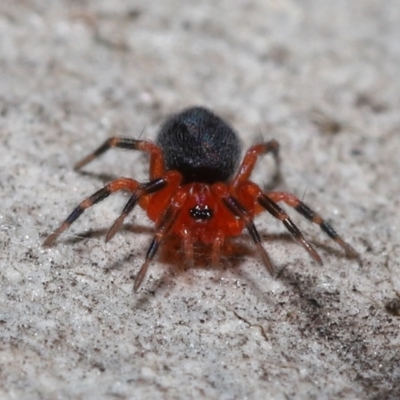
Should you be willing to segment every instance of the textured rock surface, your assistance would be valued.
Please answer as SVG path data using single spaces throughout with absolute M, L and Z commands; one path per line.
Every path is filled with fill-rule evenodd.
M 400 9 L 395 1 L 331 2 L 311 1 L 203 1 L 198 3 L 169 0 L 164 2 L 95 0 L 89 1 L 3 1 L 0 6 L 0 185 L 2 196 L 0 207 L 0 361 L 1 397 L 13 399 L 175 398 L 264 399 L 395 399 L 400 397 L 400 310 L 399 221 L 400 115 L 399 111 Z M 106 245 L 103 237 L 126 200 L 119 194 L 85 213 L 52 249 L 42 249 L 41 242 L 83 198 L 117 175 L 145 179 L 147 162 L 139 155 L 115 150 L 85 168 L 86 174 L 72 171 L 73 164 L 111 135 L 153 138 L 164 116 L 193 104 L 207 105 L 237 128 L 246 147 L 263 137 L 280 140 L 285 190 L 293 191 L 320 213 L 361 253 L 361 263 L 348 259 L 319 229 L 288 210 L 325 259 L 323 268 L 315 264 L 272 217 L 265 215 L 256 220 L 279 275 L 271 279 L 245 233 L 218 269 L 205 268 L 206 258 L 193 269 L 184 270 L 178 244 L 170 243 L 152 266 L 147 280 L 138 294 L 132 294 L 133 277 L 142 263 L 153 229 L 142 210 L 136 210 L 125 229 Z M 267 183 L 273 163 L 267 157 L 253 176 L 259 184 Z

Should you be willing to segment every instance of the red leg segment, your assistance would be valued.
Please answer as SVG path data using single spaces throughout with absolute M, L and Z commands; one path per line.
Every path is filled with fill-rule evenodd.
M 180 231 L 180 235 L 182 238 L 182 246 L 185 257 L 185 261 L 188 267 L 192 267 L 194 262 L 194 258 L 193 239 L 191 233 L 191 231 L 185 227 L 183 227 Z
M 134 291 L 137 291 L 141 284 L 147 272 L 148 267 L 151 261 L 154 257 L 161 243 L 168 234 L 176 221 L 177 216 L 187 198 L 187 193 L 183 190 L 181 190 L 173 197 L 171 201 L 169 206 L 164 213 L 159 223 L 154 237 L 147 252 L 145 261 L 138 273 L 135 280 L 134 287 Z
M 275 139 L 270 141 L 252 146 L 246 153 L 239 169 L 231 184 L 234 188 L 238 188 L 240 184 L 244 183 L 249 180 L 251 174 L 255 166 L 258 156 L 267 154 L 268 153 L 272 153 L 274 158 L 277 165 L 277 173 L 279 176 L 280 172 L 279 144 Z
M 215 235 L 214 241 L 212 247 L 211 263 L 214 267 L 219 265 L 221 256 L 221 249 L 224 242 L 225 237 L 222 231 L 218 231 Z

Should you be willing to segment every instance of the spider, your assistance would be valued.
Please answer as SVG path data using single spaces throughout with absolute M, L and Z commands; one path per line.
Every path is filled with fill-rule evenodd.
M 135 279 L 134 290 L 139 288 L 160 245 L 168 235 L 176 235 L 180 237 L 185 258 L 189 264 L 193 263 L 194 254 L 193 245 L 197 242 L 212 246 L 211 265 L 219 265 L 221 248 L 226 238 L 240 235 L 245 228 L 248 232 L 269 272 L 273 275 L 274 269 L 253 221 L 256 216 L 265 210 L 281 221 L 294 238 L 300 243 L 315 261 L 322 264 L 322 259 L 285 212 L 277 203 L 282 202 L 293 208 L 304 217 L 316 224 L 351 257 L 357 257 L 356 251 L 340 237 L 330 225 L 293 194 L 279 191 L 265 192 L 249 179 L 259 156 L 271 153 L 279 168 L 279 145 L 276 139 L 254 145 L 248 149 L 240 165 L 241 146 L 237 134 L 226 122 L 204 107 L 190 107 L 168 118 L 159 131 L 156 143 L 150 141 L 116 137 L 109 138 L 96 150 L 75 165 L 77 170 L 112 148 L 139 150 L 150 155 L 149 181 L 142 183 L 130 178 L 115 179 L 80 203 L 60 226 L 45 240 L 44 245 L 49 246 L 87 209 L 118 191 L 129 191 L 131 195 L 123 210 L 106 235 L 106 243 L 115 235 L 130 212 L 139 204 L 155 224 L 155 234 L 148 249 L 144 262 Z

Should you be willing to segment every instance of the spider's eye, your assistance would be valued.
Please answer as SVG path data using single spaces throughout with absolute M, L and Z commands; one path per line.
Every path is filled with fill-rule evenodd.
M 196 220 L 208 220 L 212 218 L 213 216 L 213 210 L 211 209 L 206 205 L 204 206 L 197 205 L 189 211 L 192 218 Z

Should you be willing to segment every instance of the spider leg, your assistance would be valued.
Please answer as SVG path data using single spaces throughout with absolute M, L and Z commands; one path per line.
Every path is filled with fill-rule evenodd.
M 314 223 L 320 226 L 321 230 L 323 231 L 332 239 L 345 250 L 347 256 L 352 257 L 358 257 L 358 253 L 338 235 L 331 225 L 326 222 L 322 217 L 312 210 L 305 204 L 299 199 L 295 196 L 289 193 L 283 192 L 272 192 L 266 194 L 266 196 L 276 202 L 282 201 L 289 206 L 293 208 L 304 217 Z
M 274 269 L 272 264 L 266 251 L 262 245 L 260 236 L 254 224 L 253 220 L 251 216 L 243 205 L 234 197 L 231 195 L 227 194 L 222 198 L 224 203 L 231 212 L 236 216 L 243 220 L 249 233 L 259 252 L 261 256 L 263 262 L 266 266 L 268 270 L 271 274 L 274 274 Z
M 236 188 L 241 184 L 249 180 L 251 174 L 255 166 L 258 156 L 267 154 L 268 153 L 272 153 L 277 167 L 276 176 L 274 180 L 278 181 L 280 178 L 280 166 L 279 147 L 279 143 L 275 140 L 270 140 L 270 141 L 252 146 L 246 153 L 240 166 L 238 172 L 232 181 L 232 186 Z
M 180 233 L 183 239 L 182 242 L 182 248 L 184 253 L 185 259 L 185 261 L 188 267 L 192 267 L 194 262 L 194 258 L 193 239 L 191 233 L 189 229 L 183 228 Z
M 120 148 L 130 150 L 139 150 L 150 154 L 150 179 L 154 179 L 163 175 L 164 173 L 164 160 L 163 153 L 160 147 L 148 141 L 129 138 L 113 137 L 108 139 L 98 148 L 93 152 L 75 164 L 74 168 L 76 171 L 96 158 L 100 156 L 111 148 Z
M 146 195 L 153 193 L 162 189 L 167 185 L 167 180 L 164 178 L 159 178 L 153 180 L 149 182 L 138 186 L 136 190 L 135 190 L 123 209 L 120 215 L 113 224 L 107 233 L 106 238 L 106 242 L 112 239 L 123 223 L 126 217 L 133 209 L 141 198 Z
M 218 231 L 215 236 L 212 247 L 211 263 L 214 267 L 219 265 L 221 256 L 221 248 L 224 242 L 225 237 L 222 231 Z
M 61 225 L 53 233 L 48 236 L 43 245 L 46 246 L 50 246 L 65 230 L 69 228 L 72 223 L 78 219 L 85 210 L 108 197 L 111 194 L 121 190 L 125 190 L 130 192 L 134 192 L 139 186 L 139 183 L 135 180 L 127 178 L 120 178 L 111 182 L 104 187 L 93 194 L 87 198 L 78 205 Z
M 301 232 L 297 227 L 291 220 L 285 211 L 271 198 L 267 194 L 261 193 L 257 198 L 258 203 L 267 211 L 273 216 L 281 221 L 293 236 L 307 251 L 314 260 L 321 264 L 323 263 L 321 258 L 313 247 L 304 237 Z
M 193 239 L 191 234 L 189 230 L 185 229 L 181 230 L 182 239 L 182 245 L 187 265 L 190 267 L 193 265 L 194 260 L 193 243 Z M 219 231 L 215 234 L 212 246 L 211 263 L 212 266 L 218 266 L 220 261 L 221 249 L 224 242 L 224 236 L 223 232 Z
M 186 199 L 187 195 L 184 191 L 181 191 L 172 199 L 170 204 L 164 213 L 159 223 L 155 234 L 146 254 L 145 261 L 139 271 L 135 279 L 134 288 L 135 293 L 140 286 L 147 272 L 149 265 L 151 261 L 154 257 L 163 239 L 167 236 L 174 224 L 181 208 Z

